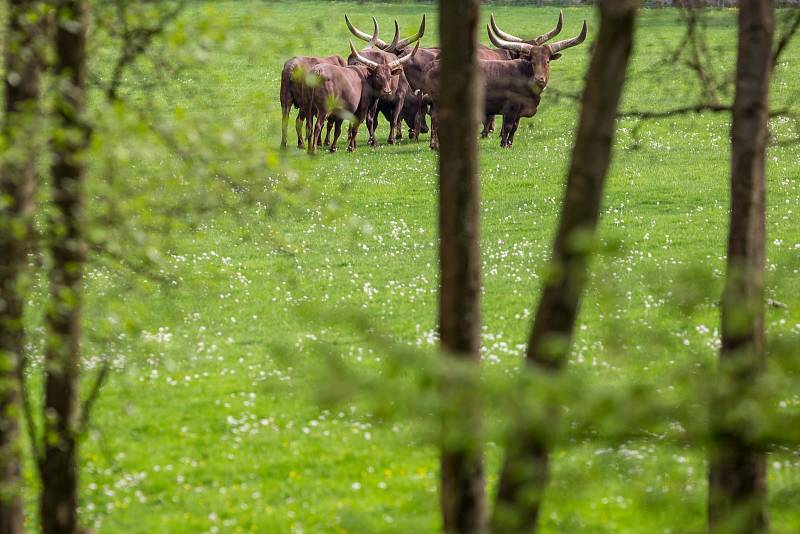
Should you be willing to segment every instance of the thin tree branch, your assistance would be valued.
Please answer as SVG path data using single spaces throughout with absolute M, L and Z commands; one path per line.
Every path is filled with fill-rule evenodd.
M 118 92 L 121 85 L 125 69 L 130 65 L 147 50 L 155 38 L 163 33 L 168 24 L 174 20 L 183 10 L 187 2 L 182 0 L 171 10 L 164 14 L 156 24 L 150 27 L 142 27 L 130 29 L 127 22 L 127 14 L 124 1 L 117 3 L 118 11 L 117 16 L 123 28 L 121 36 L 123 43 L 122 50 L 112 70 L 111 80 L 105 91 L 107 98 L 113 101 L 118 99 Z
M 94 406 L 99 397 L 100 392 L 110 372 L 111 365 L 110 360 L 105 359 L 96 377 L 89 394 L 83 403 L 80 412 L 80 417 L 77 429 L 77 435 L 84 435 L 91 419 L 91 413 Z
M 771 61 L 772 69 L 774 69 L 781 55 L 792 39 L 800 27 L 800 10 L 798 10 L 793 13 L 794 17 L 789 27 L 781 36 L 773 52 Z

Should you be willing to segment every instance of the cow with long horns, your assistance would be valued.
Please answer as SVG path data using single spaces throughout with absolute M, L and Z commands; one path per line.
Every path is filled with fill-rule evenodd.
M 316 80 L 304 90 L 303 105 L 309 118 L 309 125 L 314 124 L 308 151 L 315 153 L 323 124 L 330 118 L 333 118 L 335 128 L 333 140 L 330 147 L 331 152 L 337 151 L 337 142 L 341 132 L 341 124 L 347 118 L 350 122 L 348 141 L 348 151 L 356 150 L 356 138 L 360 124 L 364 121 L 374 95 L 378 94 L 383 98 L 390 99 L 396 89 L 403 64 L 408 62 L 416 53 L 419 45 L 411 52 L 387 64 L 378 63 L 358 53 L 350 41 L 350 49 L 358 64 L 344 67 L 334 65 L 322 64 L 315 66 L 310 74 Z M 377 39 L 377 23 L 372 43 Z
M 406 99 L 413 97 L 412 90 L 403 72 L 401 72 L 398 79 L 398 84 L 390 98 L 383 95 L 373 95 L 369 110 L 366 117 L 366 123 L 369 135 L 369 145 L 376 145 L 375 131 L 377 126 L 378 111 L 383 112 L 389 120 L 390 130 L 387 142 L 394 145 L 397 130 L 399 129 L 401 116 L 406 108 Z M 388 64 L 398 59 L 398 55 L 407 47 L 409 41 L 418 41 L 424 32 L 424 26 L 420 28 L 420 32 L 412 38 L 399 40 L 399 24 L 395 21 L 395 29 L 394 36 L 391 42 L 382 48 L 377 47 L 377 41 L 384 42 L 377 39 L 374 46 L 370 46 L 360 51 L 361 55 L 377 63 Z M 358 60 L 352 52 L 347 61 L 349 65 L 358 64 Z M 373 23 L 376 29 L 378 25 L 377 20 L 373 16 Z M 352 27 L 346 15 L 345 16 L 348 27 Z
M 425 73 L 433 62 L 439 57 L 439 48 L 431 48 L 419 47 L 415 56 L 404 65 L 403 70 L 411 94 L 421 88 Z M 426 25 L 426 17 L 423 15 L 420 25 L 416 33 L 408 38 L 395 40 L 389 43 L 379 38 L 374 43 L 375 47 L 385 52 L 400 54 L 407 51 L 411 45 L 416 43 L 424 36 Z M 348 28 L 355 37 L 368 42 L 372 37 L 353 25 L 346 13 L 345 20 Z M 428 129 L 422 114 L 418 128 L 409 128 L 409 137 L 416 137 L 420 130 L 424 133 Z M 419 107 L 419 102 L 408 103 L 406 107 Z M 399 30 L 396 23 L 395 37 L 398 37 Z M 384 103 L 379 103 L 381 107 L 389 107 Z M 394 107 L 391 113 L 394 117 Z
M 561 57 L 561 51 L 580 44 L 585 40 L 588 30 L 585 20 L 581 30 L 577 37 L 548 44 L 532 44 L 521 41 L 508 41 L 495 34 L 491 22 L 487 27 L 489 37 L 494 45 L 519 55 L 519 59 L 507 60 L 479 60 L 479 67 L 482 75 L 485 116 L 490 117 L 497 115 L 503 115 L 503 124 L 501 132 L 501 147 L 510 148 L 521 117 L 532 117 L 537 112 L 542 92 L 549 82 L 550 62 Z M 432 105 L 431 148 L 438 149 L 438 141 L 436 129 L 435 106 L 438 95 L 439 66 L 435 63 L 428 72 L 424 84 L 424 98 Z
M 543 44 L 560 33 L 563 27 L 563 11 L 560 11 L 556 26 L 552 29 L 532 39 L 525 40 L 507 33 L 499 29 L 495 20 L 494 14 L 490 14 L 490 24 L 495 34 L 502 37 L 510 42 L 523 43 L 533 46 L 538 46 Z M 478 58 L 482 60 L 507 60 L 520 59 L 520 52 L 503 48 L 490 48 L 480 44 L 478 50 Z M 490 115 L 485 118 L 481 137 L 486 138 L 494 131 L 495 115 Z

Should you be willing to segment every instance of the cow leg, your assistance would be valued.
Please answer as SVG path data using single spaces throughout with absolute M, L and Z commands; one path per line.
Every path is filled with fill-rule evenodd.
M 520 118 L 518 117 L 513 124 L 513 125 L 510 132 L 508 142 L 508 146 L 509 148 L 513 146 L 514 138 L 516 132 L 519 126 L 520 122 Z
M 314 122 L 315 112 L 312 108 L 312 110 L 306 113 L 306 143 L 310 146 L 312 138 L 314 131 Z M 321 112 L 319 109 L 317 112 Z
M 313 135 L 314 127 L 314 113 L 313 109 L 309 114 L 310 118 L 307 123 L 306 140 L 308 153 L 312 154 L 316 152 L 316 136 Z
M 510 148 L 509 139 L 513 126 L 515 122 L 515 117 L 508 114 L 503 114 L 503 122 L 501 130 L 501 139 L 500 146 L 503 148 Z
M 483 123 L 483 128 L 480 135 L 482 139 L 488 138 L 493 128 L 491 125 L 494 119 L 494 117 L 490 115 L 487 115 Z
M 369 137 L 368 144 L 371 146 L 377 146 L 377 141 L 375 136 L 375 132 L 377 127 L 377 113 L 378 99 L 375 99 L 368 111 L 366 117 L 366 123 L 368 131 Z
M 433 106 L 431 106 L 431 110 L 430 146 L 431 150 L 438 151 L 439 146 L 438 143 L 438 124 L 437 113 Z
M 395 97 L 394 108 L 391 117 L 389 120 L 390 124 L 390 133 L 387 142 L 390 144 L 394 144 L 395 140 L 396 132 L 399 129 L 401 120 L 400 118 L 405 102 L 405 95 Z
M 290 113 L 291 109 L 284 106 L 282 109 L 282 131 L 281 148 L 286 148 L 287 144 L 287 138 L 289 118 Z
M 316 122 L 314 125 L 314 130 L 311 138 L 310 151 L 312 154 L 316 153 L 316 149 L 320 143 L 321 137 L 321 132 L 327 118 L 322 111 L 317 111 L 316 118 Z
M 331 142 L 331 131 L 334 123 L 334 119 L 333 118 L 329 118 L 327 124 L 326 134 L 324 144 L 324 146 L 330 146 Z
M 305 149 L 305 144 L 303 140 L 303 125 L 306 119 L 305 114 L 303 110 L 299 110 L 295 123 L 297 137 L 298 149 Z
M 330 152 L 334 154 L 337 150 L 337 143 L 341 133 L 342 121 L 338 119 L 334 121 L 335 128 L 334 133 L 333 140 L 330 146 Z
M 418 143 L 420 140 L 420 136 L 422 121 L 424 120 L 425 108 L 423 105 L 420 105 L 414 117 L 414 121 L 413 128 L 409 128 L 409 139 L 415 139 Z
M 358 132 L 358 128 L 360 123 L 356 122 L 352 122 L 350 126 L 349 136 L 348 151 L 351 152 L 355 151 L 357 147 L 356 139 Z

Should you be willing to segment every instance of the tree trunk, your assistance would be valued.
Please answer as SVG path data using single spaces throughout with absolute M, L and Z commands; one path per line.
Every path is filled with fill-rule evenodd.
M 34 195 L 37 181 L 35 163 L 37 148 L 40 73 L 39 26 L 36 19 L 38 1 L 24 0 L 10 0 L 8 5 L 5 53 L 5 99 L 2 135 L 7 144 L 0 170 L 0 198 L 8 200 L 0 200 L 0 533 L 23 533 L 23 512 L 21 494 L 21 468 L 19 436 L 19 415 L 22 411 L 20 399 L 23 334 L 24 278 L 26 270 L 34 207 Z
M 766 204 L 765 154 L 767 141 L 768 97 L 774 24 L 774 3 L 770 0 L 741 0 L 739 10 L 739 37 L 735 95 L 732 115 L 731 188 L 731 203 L 726 282 L 722 299 L 722 344 L 720 353 L 719 384 L 712 409 L 708 508 L 710 532 L 739 533 L 766 532 L 768 527 L 766 507 L 766 451 L 751 431 L 756 425 L 748 411 L 741 410 L 742 404 L 752 400 L 754 387 L 765 366 L 764 291 Z
M 86 15 L 83 0 L 60 0 L 56 5 L 55 53 L 56 99 L 55 133 L 53 140 L 52 188 L 55 208 L 50 230 L 52 265 L 50 274 L 51 302 L 47 315 L 48 333 L 45 361 L 45 443 L 42 470 L 41 520 L 43 534 L 77 533 L 77 506 L 78 500 L 76 427 L 78 420 L 78 388 L 81 292 L 81 278 L 85 259 L 82 210 L 82 193 L 85 170 L 83 158 L 89 133 L 83 118 L 86 95 Z
M 438 108 L 440 147 L 439 168 L 440 180 L 439 217 L 441 275 L 439 326 L 442 346 L 447 356 L 456 359 L 445 368 L 446 377 L 442 386 L 445 403 L 441 465 L 441 503 L 445 533 L 473 533 L 486 531 L 485 484 L 480 432 L 480 412 L 476 394 L 470 384 L 479 371 L 480 351 L 480 279 L 477 133 L 482 100 L 478 79 L 476 30 L 479 18 L 479 0 L 440 0 L 440 20 L 441 60 L 440 97 Z
M 592 55 L 582 99 L 582 107 L 551 263 L 552 275 L 545 283 L 528 342 L 526 362 L 536 370 L 555 373 L 560 371 L 566 363 L 581 294 L 586 282 L 588 262 L 600 210 L 603 188 L 610 159 L 615 129 L 615 117 L 624 82 L 632 46 L 637 0 L 607 0 L 598 3 L 600 11 L 600 27 Z M 521 414 L 509 444 L 500 480 L 493 523 L 494 531 L 506 533 L 520 532 L 531 533 L 537 530 L 542 497 L 548 480 L 548 450 L 550 443 L 547 433 L 557 425 L 557 406 L 546 406 L 547 421 L 531 425 L 524 421 L 528 415 Z

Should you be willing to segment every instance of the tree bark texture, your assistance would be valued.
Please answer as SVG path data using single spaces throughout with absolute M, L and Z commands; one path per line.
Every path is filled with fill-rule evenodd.
M 52 259 L 50 278 L 51 303 L 47 313 L 48 335 L 45 358 L 44 453 L 42 464 L 42 491 L 40 507 L 43 534 L 71 534 L 78 530 L 77 506 L 78 502 L 77 467 L 78 380 L 80 336 L 81 281 L 85 256 L 82 190 L 85 173 L 84 154 L 88 141 L 89 132 L 84 121 L 86 90 L 86 8 L 82 0 L 61 0 L 56 3 L 55 53 L 54 73 L 56 77 L 55 106 L 55 133 L 52 140 L 53 147 L 52 184 L 55 212 L 50 223 L 50 244 Z
M 764 285 L 766 226 L 766 190 L 765 161 L 768 136 L 768 98 L 774 26 L 774 4 L 772 0 L 742 0 L 739 4 L 739 40 L 731 134 L 731 203 L 726 280 L 722 301 L 722 343 L 720 352 L 719 381 L 712 409 L 708 503 L 709 531 L 717 533 L 749 533 L 766 532 L 768 528 L 766 505 L 766 451 L 751 430 L 758 426 L 739 408 L 752 398 L 753 389 L 765 366 Z
M 479 0 L 439 0 L 441 55 L 440 96 L 438 109 L 440 145 L 439 162 L 440 182 L 439 217 L 441 277 L 439 312 L 439 327 L 442 346 L 448 357 L 456 358 L 459 363 L 472 364 L 476 375 L 479 369 L 480 353 L 480 285 L 478 156 L 477 135 L 482 98 L 478 78 L 476 29 L 479 19 Z M 445 533 L 473 533 L 485 531 L 486 521 L 484 469 L 480 439 L 480 409 L 477 395 L 469 384 L 475 383 L 458 373 L 450 375 L 445 368 L 445 378 L 442 388 L 446 406 L 443 418 L 443 443 L 441 461 L 441 504 Z
M 528 342 L 526 363 L 538 371 L 557 372 L 566 364 L 581 295 L 586 283 L 589 258 L 600 210 L 604 183 L 610 161 L 615 128 L 615 119 L 633 43 L 634 23 L 638 4 L 636 0 L 607 0 L 598 3 L 600 14 L 600 27 L 587 73 L 578 128 L 551 261 L 552 272 L 545 283 Z M 557 406 L 545 407 L 547 421 L 533 425 L 521 421 L 513 431 L 501 474 L 493 523 L 493 532 L 537 532 L 542 499 L 548 480 L 548 431 L 557 425 Z M 526 414 L 520 414 L 520 421 L 526 420 Z
M 41 12 L 39 0 L 10 0 L 7 4 L 7 21 L 5 37 L 5 94 L 2 136 L 5 143 L 0 170 L 0 533 L 23 533 L 23 511 L 21 495 L 21 455 L 19 439 L 20 415 L 22 411 L 20 396 L 21 367 L 24 333 L 23 329 L 24 287 L 34 208 L 34 197 L 37 181 L 35 161 L 37 149 L 41 58 L 39 45 Z

